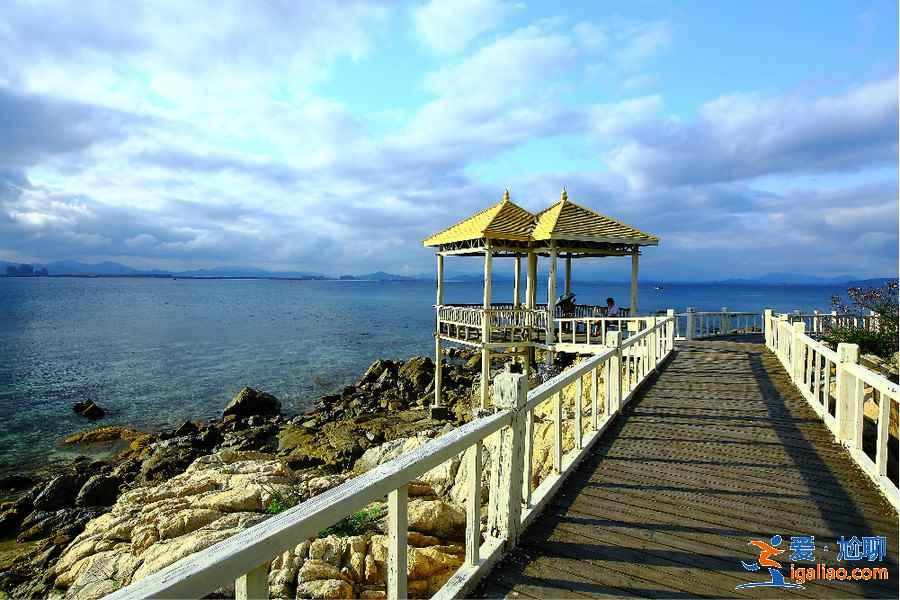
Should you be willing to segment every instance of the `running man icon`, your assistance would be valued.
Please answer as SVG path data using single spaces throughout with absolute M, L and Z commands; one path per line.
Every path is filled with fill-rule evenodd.
M 759 557 L 756 563 L 748 563 L 741 561 L 742 567 L 749 571 L 758 571 L 763 567 L 767 567 L 770 575 L 771 580 L 766 582 L 750 583 L 738 585 L 735 589 L 755 587 L 775 587 L 798 588 L 804 589 L 804 586 L 786 582 L 783 575 L 780 570 L 781 564 L 771 558 L 786 551 L 777 548 L 783 541 L 781 536 L 777 534 L 771 538 L 770 543 L 756 540 L 749 542 L 749 545 L 759 548 Z

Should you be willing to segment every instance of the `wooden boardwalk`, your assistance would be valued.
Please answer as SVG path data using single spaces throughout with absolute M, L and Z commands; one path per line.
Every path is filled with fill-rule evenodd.
M 484 597 L 555 598 L 590 597 L 738 597 L 765 598 L 898 597 L 898 521 L 896 512 L 832 437 L 793 386 L 777 359 L 756 339 L 751 343 L 732 340 L 683 343 L 655 380 L 651 380 L 566 483 L 542 517 L 524 533 L 519 546 L 494 568 L 474 595 Z M 769 588 L 734 588 L 743 583 L 769 581 L 766 569 L 751 573 L 740 565 L 758 560 L 749 540 L 769 541 L 777 533 L 785 538 L 780 547 L 786 549 L 792 536 L 815 536 L 817 560 L 831 566 L 888 567 L 889 581 L 809 581 L 803 589 Z M 855 536 L 887 536 L 889 553 L 883 562 L 836 562 L 838 538 Z M 774 558 L 782 563 L 785 577 L 790 577 L 789 551 Z

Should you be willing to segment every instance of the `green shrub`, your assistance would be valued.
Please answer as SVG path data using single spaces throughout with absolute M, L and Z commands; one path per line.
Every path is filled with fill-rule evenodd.
M 849 343 L 858 345 L 861 354 L 873 354 L 885 359 L 890 359 L 897 350 L 898 342 L 896 334 L 882 331 L 869 331 L 859 328 L 836 328 L 829 331 L 824 339 L 835 347 L 839 343 Z
M 383 506 L 375 504 L 356 512 L 332 525 L 319 533 L 319 537 L 325 537 L 329 535 L 348 536 L 359 535 L 371 529 L 376 521 L 383 515 Z

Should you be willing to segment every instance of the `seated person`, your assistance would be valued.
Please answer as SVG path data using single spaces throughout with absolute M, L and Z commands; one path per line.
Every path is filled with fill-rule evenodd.
M 620 312 L 618 307 L 612 297 L 608 297 L 606 300 L 607 307 L 606 310 L 606 317 L 616 317 L 620 316 Z

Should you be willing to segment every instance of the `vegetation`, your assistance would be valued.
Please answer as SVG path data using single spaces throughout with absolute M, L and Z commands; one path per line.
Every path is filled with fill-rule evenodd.
M 880 287 L 872 287 L 866 288 L 854 287 L 847 289 L 847 299 L 837 296 L 832 296 L 832 308 L 840 314 L 850 314 L 864 316 L 874 313 L 878 320 L 878 326 L 873 331 L 855 327 L 829 328 L 826 332 L 825 340 L 832 344 L 843 343 L 853 343 L 859 345 L 861 353 L 873 354 L 890 361 L 898 351 L 898 317 L 900 310 L 898 303 L 898 281 L 891 281 Z
M 318 537 L 325 537 L 329 535 L 348 536 L 359 535 L 373 528 L 375 524 L 383 515 L 383 506 L 379 504 L 373 504 L 365 508 L 350 515 L 339 521 L 332 526 L 320 532 Z

